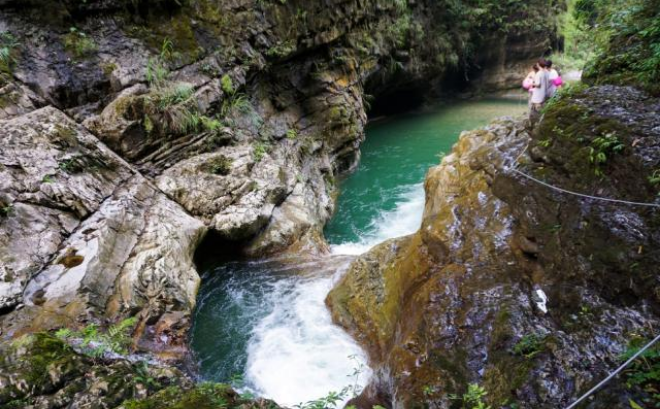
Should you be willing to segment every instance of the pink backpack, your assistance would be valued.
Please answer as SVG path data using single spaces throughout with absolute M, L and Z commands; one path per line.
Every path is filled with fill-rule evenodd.
M 529 78 L 525 78 L 525 79 L 522 84 L 522 87 L 527 90 L 529 90 L 532 88 L 533 84 L 533 80 Z
M 555 85 L 557 87 L 561 87 L 563 85 L 563 81 L 561 77 L 562 76 L 559 76 L 553 80 L 553 85 Z

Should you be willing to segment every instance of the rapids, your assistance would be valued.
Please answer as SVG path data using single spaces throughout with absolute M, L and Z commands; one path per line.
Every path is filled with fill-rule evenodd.
M 371 375 L 366 355 L 357 343 L 340 328 L 334 325 L 324 303 L 325 297 L 356 255 L 387 239 L 413 233 L 419 228 L 424 206 L 423 180 L 427 169 L 439 161 L 438 155 L 449 151 L 461 131 L 481 126 L 498 116 L 521 114 L 527 106 L 520 101 L 483 100 L 445 103 L 425 112 L 404 115 L 384 120 L 370 126 L 362 149 L 362 160 L 356 171 L 341 181 L 336 215 L 324 231 L 333 253 L 325 258 L 310 260 L 301 255 L 299 260 L 268 260 L 223 262 L 208 266 L 204 272 L 191 334 L 191 346 L 200 365 L 201 377 L 206 380 L 225 381 L 240 377 L 242 390 L 274 400 L 282 405 L 291 406 L 325 396 L 331 391 L 347 389 L 346 400 L 362 389 Z

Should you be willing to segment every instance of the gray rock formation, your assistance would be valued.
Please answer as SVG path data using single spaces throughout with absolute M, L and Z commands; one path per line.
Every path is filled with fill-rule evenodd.
M 481 32 L 518 31 L 512 23 L 515 13 L 507 9 L 501 26 L 477 19 L 471 14 L 432 1 L 402 2 L 335 0 L 319 3 L 300 1 L 285 2 L 198 0 L 183 1 L 71 0 L 0 1 L 0 44 L 10 55 L 0 66 L 0 309 L 0 332 L 8 338 L 26 331 L 73 325 L 88 320 L 110 320 L 137 315 L 141 322 L 137 330 L 148 338 L 168 323 L 185 332 L 199 279 L 191 257 L 207 229 L 244 255 L 257 256 L 304 251 L 311 253 L 326 251 L 321 229 L 332 213 L 335 178 L 356 165 L 367 119 L 368 94 L 391 96 L 413 87 L 420 95 L 442 92 L 448 83 L 459 83 L 475 61 L 465 44 L 483 47 Z M 544 37 L 553 37 L 553 26 L 546 25 L 528 52 L 516 53 L 513 59 L 531 59 L 548 48 Z M 540 0 L 532 2 L 545 16 L 555 13 Z

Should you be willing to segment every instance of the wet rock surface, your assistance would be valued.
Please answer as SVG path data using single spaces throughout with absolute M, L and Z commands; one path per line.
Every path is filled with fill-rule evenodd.
M 353 333 L 370 352 L 382 375 L 362 398 L 369 402 L 369 393 L 389 393 L 395 406 L 412 407 L 428 403 L 435 407 L 450 408 L 455 402 L 449 394 L 463 395 L 469 383 L 482 385 L 488 394 L 484 399 L 494 407 L 563 408 L 615 369 L 632 339 L 650 335 L 658 322 L 658 209 L 637 206 L 615 205 L 559 193 L 510 171 L 512 167 L 563 189 L 626 200 L 658 203 L 657 189 L 647 178 L 657 167 L 657 116 L 649 115 L 659 101 L 631 88 L 597 87 L 575 93 L 554 103 L 532 133 L 522 123 L 508 120 L 496 122 L 483 129 L 464 133 L 451 154 L 428 173 L 426 181 L 426 206 L 421 230 L 413 236 L 384 243 L 358 259 L 327 299 L 335 321 Z M 616 380 L 595 395 L 584 407 L 628 407 L 628 399 L 644 393 Z M 606 134 L 623 146 L 607 153 L 607 161 L 596 164 L 588 157 Z

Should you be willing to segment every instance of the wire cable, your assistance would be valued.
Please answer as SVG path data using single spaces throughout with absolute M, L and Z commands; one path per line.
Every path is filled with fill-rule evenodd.
M 641 355 L 650 347 L 660 339 L 660 334 L 653 339 L 624 363 L 611 373 L 604 379 L 595 386 L 588 391 L 565 409 L 570 409 L 574 408 L 585 399 L 591 395 L 618 374 L 637 358 Z
M 555 186 L 540 180 L 517 169 L 516 168 L 518 161 L 527 150 L 529 146 L 526 146 L 524 150 L 518 155 L 509 168 L 509 170 L 541 185 L 559 192 L 587 199 L 604 201 L 611 203 L 625 204 L 635 206 L 642 206 L 647 207 L 660 208 L 660 204 L 656 203 L 636 202 L 589 195 L 572 191 Z

